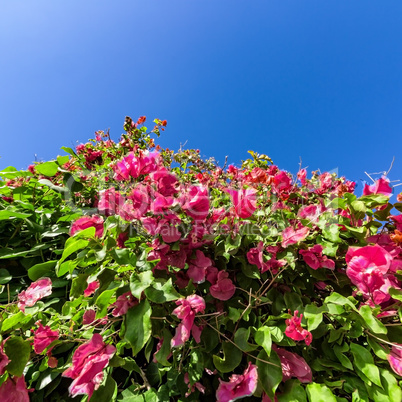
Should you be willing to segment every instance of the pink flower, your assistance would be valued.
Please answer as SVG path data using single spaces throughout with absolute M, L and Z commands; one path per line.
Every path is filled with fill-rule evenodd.
M 188 261 L 189 265 L 189 268 L 187 272 L 189 278 L 193 280 L 194 283 L 202 283 L 205 281 L 206 271 L 208 267 L 212 266 L 212 260 L 205 256 L 203 252 L 199 250 L 196 250 L 195 255 L 195 259 L 191 259 Z
M 391 196 L 393 191 L 393 190 L 389 183 L 390 183 L 389 179 L 385 177 L 382 177 L 373 184 L 369 186 L 366 183 L 363 191 L 363 195 L 380 194 L 382 194 L 386 196 Z
M 12 377 L 14 378 L 9 377 L 0 387 L 0 400 L 3 402 L 29 402 L 30 400 L 28 393 L 33 391 L 33 389 L 29 391 L 26 387 L 24 376 L 18 377 Z
M 285 335 L 294 340 L 297 341 L 305 340 L 306 345 L 310 345 L 312 341 L 312 334 L 301 326 L 301 321 L 303 316 L 301 313 L 300 317 L 297 317 L 298 313 L 298 310 L 296 310 L 293 317 L 285 321 L 287 326 L 285 331 Z
M 110 188 L 99 193 L 99 197 L 98 208 L 99 213 L 109 216 L 113 215 L 118 214 L 121 208 L 125 201 L 124 197 L 120 193 L 116 191 L 114 187 Z
M 74 353 L 72 360 L 72 365 L 70 368 L 63 372 L 62 376 L 71 378 L 74 380 L 69 387 L 69 391 L 72 396 L 87 394 L 88 396 L 88 401 L 90 400 L 94 391 L 98 389 L 103 379 L 103 370 L 108 364 L 117 349 L 111 345 L 105 345 L 100 334 L 94 334 L 89 342 L 86 343 L 79 346 Z
M 350 247 L 345 257 L 347 265 L 346 274 L 354 285 L 356 285 L 366 298 L 372 298 L 374 303 L 379 304 L 389 299 L 388 288 L 391 287 L 393 278 L 388 274 L 392 261 L 392 255 L 382 247 L 378 245 L 356 248 L 358 247 Z
M 306 176 L 307 178 L 307 173 L 306 169 L 302 169 L 297 173 L 297 177 L 300 181 L 302 185 L 306 185 L 307 183 Z
M 157 191 L 161 194 L 165 196 L 172 196 L 177 193 L 176 185 L 178 181 L 175 175 L 169 172 L 166 168 L 162 168 L 151 175 L 152 178 L 155 182 L 157 186 Z
M 95 319 L 96 315 L 96 313 L 93 309 L 89 309 L 85 311 L 83 317 L 83 325 L 87 325 L 92 323 Z
M 309 232 L 309 228 L 307 227 L 301 226 L 300 228 L 296 229 L 295 229 L 291 226 L 286 228 L 285 228 L 282 233 L 282 240 L 281 244 L 283 248 L 285 248 L 292 244 L 295 244 L 305 239 L 307 236 Z
M 225 301 L 230 299 L 234 294 L 236 289 L 232 281 L 228 279 L 229 275 L 226 271 L 219 271 L 216 283 L 210 287 L 210 292 L 213 297 L 219 300 Z
M 208 189 L 204 187 L 200 186 L 190 186 L 188 193 L 184 196 L 182 200 L 183 204 L 182 206 L 183 210 L 187 213 L 187 215 L 198 221 L 204 221 L 209 213 L 209 205 L 210 207 Z
M 103 218 L 95 215 L 95 216 L 90 217 L 88 216 L 84 216 L 76 220 L 72 225 L 70 231 L 70 235 L 72 236 L 76 233 L 83 230 L 91 227 L 95 227 L 95 237 L 99 237 L 98 238 L 102 237 L 104 230 L 103 222 Z
M 317 205 L 315 204 L 313 205 L 308 205 L 303 207 L 298 211 L 298 215 L 300 218 L 309 220 L 313 223 L 317 223 L 319 219 L 320 216 L 324 210 L 324 209 L 321 205 Z
M 90 282 L 84 292 L 84 296 L 87 297 L 91 295 L 98 289 L 100 285 L 99 281 L 95 280 L 95 281 Z
M 262 269 L 264 264 L 263 257 L 263 251 L 264 247 L 262 241 L 260 241 L 257 246 L 256 248 L 251 248 L 247 253 L 247 259 L 250 264 L 255 265 L 261 270 Z
M 276 193 L 278 193 L 278 194 L 282 192 L 287 191 L 291 188 L 291 179 L 287 174 L 286 172 L 282 171 L 278 172 L 274 177 L 273 187 Z
M 303 257 L 304 261 L 313 269 L 315 270 L 319 268 L 323 268 L 334 269 L 335 267 L 335 262 L 327 257 L 322 255 L 323 247 L 317 244 L 307 250 L 300 250 L 299 252 Z
M 278 355 L 281 361 L 282 370 L 283 376 L 282 381 L 286 381 L 293 377 L 297 378 L 303 383 L 308 383 L 312 382 L 312 373 L 311 369 L 306 362 L 302 357 L 294 353 L 288 351 L 284 349 L 277 347 L 273 344 L 273 349 Z
M 218 402 L 230 402 L 247 396 L 251 396 L 255 391 L 257 387 L 258 377 L 257 367 L 249 362 L 248 366 L 245 370 L 243 374 L 240 375 L 234 374 L 230 377 L 229 382 L 223 382 L 220 378 L 219 380 L 220 384 L 216 392 L 216 398 Z
M 45 350 L 51 343 L 59 338 L 59 330 L 52 331 L 49 326 L 43 326 L 41 322 L 39 321 L 35 324 L 39 325 L 38 329 L 34 333 L 34 349 L 35 353 L 39 354 Z
M 2 376 L 5 372 L 6 371 L 5 368 L 10 362 L 7 355 L 5 354 L 3 349 L 4 341 L 0 344 L 0 376 Z
M 247 189 L 237 190 L 231 189 L 227 190 L 231 197 L 232 201 L 234 205 L 235 214 L 239 217 L 243 219 L 249 218 L 253 214 L 256 209 L 256 197 L 257 191 L 251 187 Z
M 203 393 L 204 394 L 206 389 L 201 383 L 197 382 L 195 382 L 191 387 L 188 373 L 185 373 L 184 376 L 184 382 L 189 385 L 189 389 L 185 396 L 187 399 L 195 390 L 195 388 L 197 388 L 199 392 Z
M 206 307 L 205 302 L 203 298 L 197 295 L 190 295 L 185 299 L 181 299 L 176 301 L 177 308 L 173 310 L 172 314 L 176 315 L 180 319 L 182 320 L 176 329 L 175 335 L 171 341 L 171 347 L 177 347 L 183 345 L 190 337 L 190 333 L 194 331 L 193 327 L 196 327 L 196 334 L 198 335 L 199 331 L 197 331 L 198 327 L 194 325 L 195 314 L 199 312 L 204 312 Z
M 36 302 L 44 297 L 49 296 L 52 292 L 52 281 L 48 278 L 41 278 L 30 285 L 27 289 L 23 291 L 18 294 L 18 306 L 21 311 L 25 312 L 25 307 L 30 307 L 34 306 Z
M 392 346 L 391 353 L 389 354 L 387 358 L 390 365 L 392 369 L 397 375 L 402 376 L 402 345 L 400 344 Z
M 127 313 L 128 310 L 132 307 L 138 304 L 138 300 L 132 295 L 130 291 L 121 295 L 117 298 L 116 302 L 111 305 L 115 307 L 113 310 L 111 314 L 115 317 L 121 316 Z

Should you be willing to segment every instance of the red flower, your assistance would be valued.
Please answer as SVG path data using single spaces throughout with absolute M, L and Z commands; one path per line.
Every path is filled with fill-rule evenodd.
M 86 343 L 79 346 L 74 353 L 72 360 L 73 364 L 70 368 L 63 372 L 62 376 L 71 378 L 74 380 L 69 387 L 69 391 L 72 396 L 87 394 L 88 396 L 88 401 L 90 400 L 94 391 L 98 389 L 103 379 L 103 370 L 108 364 L 117 349 L 111 345 L 105 345 L 100 334 L 94 334 L 89 342 Z
M 246 189 L 238 190 L 231 189 L 227 190 L 231 197 L 233 204 L 234 204 L 235 214 L 239 217 L 243 219 L 249 218 L 253 214 L 256 209 L 256 198 L 257 190 L 250 188 Z
M 83 230 L 91 227 L 95 227 L 95 237 L 99 237 L 98 238 L 102 237 L 104 230 L 103 222 L 103 218 L 99 216 L 93 216 L 91 217 L 87 216 L 83 216 L 75 221 L 72 225 L 70 231 L 70 235 L 72 236 L 76 233 Z
M 10 362 L 7 355 L 4 353 L 3 348 L 4 340 L 2 344 L 0 344 L 0 376 L 2 376 L 5 372 L 6 371 L 5 368 Z
M 245 370 L 242 375 L 233 374 L 230 378 L 229 382 L 223 382 L 220 378 L 219 380 L 220 384 L 216 392 L 216 398 L 218 402 L 230 402 L 247 396 L 251 396 L 255 391 L 257 387 L 258 377 L 257 367 L 249 362 L 248 366 Z
M 210 287 L 210 292 L 213 297 L 219 300 L 225 301 L 230 299 L 234 294 L 236 289 L 232 281 L 228 279 L 229 275 L 226 271 L 220 271 L 217 276 L 216 283 Z
M 99 281 L 96 280 L 88 284 L 87 288 L 84 291 L 84 296 L 87 297 L 91 295 L 98 289 L 100 285 Z
M 300 317 L 297 317 L 298 313 L 298 310 L 296 310 L 293 317 L 285 321 L 287 326 L 285 333 L 288 337 L 294 340 L 298 341 L 305 340 L 306 345 L 310 345 L 312 341 L 312 334 L 301 326 L 301 321 L 303 316 L 301 313 Z
M 29 391 L 26 387 L 24 376 L 18 377 L 12 377 L 14 378 L 9 377 L 0 387 L 0 402 L 29 402 L 30 400 L 28 393 L 33 391 L 33 389 Z
M 40 326 L 34 333 L 34 349 L 35 353 L 39 354 L 45 350 L 51 343 L 59 338 L 59 330 L 52 331 L 48 325 L 44 327 L 39 320 L 36 324 Z
M 26 290 L 19 293 L 18 297 L 19 303 L 18 301 L 18 306 L 21 311 L 25 312 L 25 306 L 30 307 L 34 306 L 36 302 L 44 297 L 49 296 L 52 292 L 52 281 L 48 278 L 42 278 L 32 283 Z
M 283 376 L 282 381 L 286 381 L 293 377 L 297 378 L 303 383 L 308 383 L 312 382 L 312 373 L 311 369 L 306 362 L 302 357 L 294 353 L 288 351 L 284 349 L 279 348 L 273 345 L 273 349 L 278 355 L 281 361 L 281 364 Z

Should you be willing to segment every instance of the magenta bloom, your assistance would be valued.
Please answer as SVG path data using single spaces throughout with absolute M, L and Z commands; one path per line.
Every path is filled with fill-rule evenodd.
M 392 369 L 397 375 L 402 376 L 402 345 L 397 345 L 399 346 L 393 346 L 391 352 L 388 356 L 387 358 L 390 365 Z
M 138 304 L 138 300 L 132 295 L 130 291 L 121 295 L 117 298 L 116 302 L 111 305 L 115 307 L 114 308 L 111 314 L 115 317 L 121 316 L 127 313 L 128 310 L 132 307 Z
M 256 209 L 256 197 L 257 191 L 251 187 L 247 189 L 237 190 L 231 189 L 227 190 L 231 197 L 232 201 L 234 205 L 235 212 L 237 216 L 243 219 L 249 218 L 253 214 Z
M 99 281 L 96 280 L 88 284 L 87 288 L 84 291 L 84 296 L 88 297 L 89 296 L 91 295 L 98 289 L 100 285 Z
M 92 323 L 95 320 L 96 314 L 95 310 L 91 309 L 89 309 L 85 311 L 83 317 L 83 325 L 87 325 Z
M 38 329 L 34 333 L 34 349 L 35 353 L 39 354 L 45 350 L 51 343 L 59 338 L 59 330 L 52 331 L 49 326 L 43 326 L 41 322 L 39 321 L 35 324 L 39 325 Z
M 229 382 L 223 382 L 220 378 L 219 380 L 220 384 L 216 392 L 216 398 L 218 402 L 229 402 L 246 397 L 247 396 L 251 396 L 255 391 L 257 387 L 258 377 L 257 366 L 249 362 L 248 366 L 245 370 L 243 374 L 240 375 L 234 374 L 230 377 Z
M 277 347 L 274 344 L 273 349 L 278 355 L 281 361 L 281 364 L 283 376 L 282 381 L 284 382 L 288 380 L 293 377 L 297 378 L 303 383 L 308 383 L 312 382 L 312 373 L 311 369 L 306 362 L 302 357 L 294 353 L 288 351 L 284 349 Z
M 83 230 L 91 227 L 95 227 L 95 236 L 99 238 L 102 237 L 104 230 L 103 222 L 103 218 L 99 216 L 93 216 L 91 217 L 87 216 L 83 216 L 75 221 L 72 225 L 70 231 L 70 235 L 72 236 L 76 233 Z
M 34 390 L 27 390 L 24 376 L 11 378 L 11 375 L 0 387 L 0 400 L 3 402 L 29 402 L 30 400 L 28 393 Z
M 63 372 L 62 376 L 71 378 L 74 380 L 69 387 L 69 391 L 72 396 L 87 394 L 88 396 L 88 401 L 90 400 L 94 391 L 99 388 L 99 386 L 103 379 L 103 370 L 108 364 L 117 349 L 111 345 L 105 345 L 100 334 L 94 334 L 89 342 L 86 343 L 79 346 L 74 353 L 72 360 L 72 365 L 70 368 Z
M 279 194 L 279 193 L 290 190 L 291 186 L 291 180 L 287 173 L 283 171 L 278 172 L 274 177 L 273 184 L 274 191 Z
M 183 197 L 183 203 L 182 208 L 187 214 L 189 216 L 198 221 L 204 221 L 209 213 L 209 206 L 210 208 L 208 189 L 204 187 L 200 186 L 190 186 L 188 193 Z
M 281 244 L 283 248 L 285 248 L 292 244 L 295 244 L 305 239 L 307 236 L 309 232 L 309 228 L 307 227 L 301 226 L 300 228 L 296 229 L 290 226 L 290 227 L 285 228 L 282 233 L 282 242 Z
M 34 306 L 36 302 L 44 297 L 49 296 L 52 292 L 52 281 L 48 278 L 41 278 L 30 285 L 27 289 L 23 291 L 18 294 L 18 306 L 21 311 L 25 312 L 25 307 L 30 307 Z
M 166 168 L 162 168 L 151 175 L 152 178 L 155 182 L 157 186 L 157 191 L 161 194 L 165 196 L 172 196 L 177 193 L 176 185 L 178 181 L 175 175 L 169 172 Z
M 382 177 L 373 184 L 369 186 L 370 185 L 366 184 L 363 191 L 363 195 L 378 194 L 382 194 L 386 196 L 391 196 L 393 191 L 392 188 L 389 183 L 390 183 L 389 179 L 385 177 Z
M 113 215 L 118 214 L 121 208 L 125 201 L 124 197 L 112 187 L 106 190 L 101 191 L 99 195 L 98 209 L 99 213 L 109 216 Z
M 297 341 L 305 340 L 306 345 L 310 345 L 312 341 L 312 334 L 301 326 L 301 322 L 303 315 L 301 313 L 300 317 L 297 317 L 299 311 L 295 309 L 293 317 L 285 321 L 287 326 L 285 331 L 285 335 L 294 340 Z
M 347 268 L 346 273 L 352 283 L 358 287 L 365 297 L 372 298 L 374 303 L 379 304 L 389 299 L 388 289 L 391 285 L 392 276 L 388 275 L 389 270 L 391 266 L 392 260 L 391 254 L 382 247 L 378 245 L 356 248 L 358 247 L 350 247 L 346 255 Z
M 313 269 L 315 270 L 319 268 L 323 268 L 334 269 L 335 267 L 335 262 L 327 257 L 322 255 L 323 247 L 317 244 L 307 250 L 300 250 L 299 252 L 303 257 L 304 261 Z
M 260 241 L 257 246 L 256 248 L 251 248 L 247 253 L 247 259 L 250 264 L 255 265 L 257 266 L 259 270 L 262 270 L 264 264 L 263 257 L 263 252 L 264 248 L 263 243 L 264 242 Z
M 311 221 L 313 223 L 317 223 L 319 219 L 320 216 L 324 210 L 324 208 L 320 205 L 309 205 L 302 207 L 298 212 L 298 216 L 303 219 L 307 219 Z
M 187 272 L 188 277 L 193 280 L 194 283 L 202 283 L 205 281 L 206 273 L 207 268 L 212 266 L 212 260 L 205 256 L 203 252 L 199 250 L 196 250 L 195 259 L 191 259 L 187 262 L 189 262 L 189 268 Z
M 219 300 L 225 301 L 230 299 L 234 294 L 236 289 L 232 281 L 228 279 L 229 275 L 226 271 L 219 271 L 216 283 L 210 287 L 210 292 L 213 297 Z
M 183 345 L 190 337 L 190 333 L 195 331 L 196 336 L 201 335 L 198 327 L 194 325 L 195 314 L 199 312 L 204 312 L 206 307 L 205 302 L 203 298 L 197 295 L 190 295 L 185 299 L 181 299 L 176 301 L 177 308 L 173 310 L 172 314 L 176 315 L 180 319 L 182 320 L 176 329 L 175 335 L 171 341 L 171 347 L 177 347 Z
M 7 355 L 5 354 L 3 348 L 4 342 L 4 340 L 2 344 L 0 344 L 0 376 L 2 376 L 5 372 L 6 371 L 5 368 L 10 362 Z

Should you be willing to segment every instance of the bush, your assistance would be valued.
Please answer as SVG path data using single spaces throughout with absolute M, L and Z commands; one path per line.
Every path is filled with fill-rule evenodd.
M 72 149 L 63 148 L 69 155 L 32 165 L 24 172 L 11 167 L 2 171 L 0 210 L 0 299 L 1 305 L 0 400 L 67 401 L 79 394 L 83 400 L 101 401 L 216 400 L 223 402 L 243 398 L 267 401 L 402 401 L 399 379 L 402 374 L 401 279 L 402 216 L 392 214 L 391 209 L 401 210 L 402 203 L 389 204 L 392 189 L 386 176 L 365 187 L 363 197 L 354 195 L 355 184 L 334 174 L 314 172 L 309 179 L 304 168 L 294 177 L 273 164 L 268 156 L 255 153 L 238 168 L 233 165 L 219 169 L 214 160 L 202 160 L 197 149 L 174 152 L 154 145 L 153 137 L 165 129 L 166 121 L 155 120 L 155 128 L 147 133 L 144 116 L 135 123 L 126 117 L 123 136 L 116 144 L 106 132 L 96 132 L 96 139 Z

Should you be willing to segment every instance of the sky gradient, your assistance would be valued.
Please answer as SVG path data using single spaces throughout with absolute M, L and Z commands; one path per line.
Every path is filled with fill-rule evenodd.
M 214 156 L 222 165 L 227 154 L 229 162 L 239 165 L 250 150 L 268 154 L 280 168 L 296 173 L 301 159 L 308 171 L 340 169 L 338 173 L 358 182 L 361 193 L 361 180 L 368 180 L 365 173 L 387 171 L 395 155 L 395 163 L 389 176 L 391 180 L 402 179 L 401 135 L 402 131 L 402 2 L 291 0 L 282 1 L 192 0 L 106 1 L 102 0 L 36 1 L 0 1 L 0 170 L 10 165 L 24 169 L 34 160 L 49 160 L 62 153 L 60 146 L 73 146 L 92 138 L 94 131 L 109 128 L 113 139 L 120 137 L 125 116 L 147 116 L 151 128 L 153 118 L 167 119 L 168 125 L 159 142 L 162 146 L 177 149 L 185 142 L 187 147 L 200 149 L 203 156 Z

